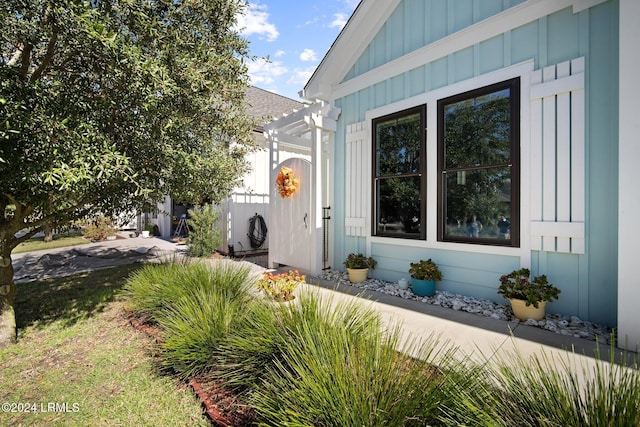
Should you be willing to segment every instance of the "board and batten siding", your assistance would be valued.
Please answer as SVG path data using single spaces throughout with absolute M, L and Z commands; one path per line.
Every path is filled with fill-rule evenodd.
M 482 21 L 520 4 L 526 0 L 403 0 L 398 6 L 373 41 L 363 53 L 346 75 L 344 81 L 354 78 L 422 47 L 436 42 L 460 30 Z
M 530 175 L 523 180 L 523 185 L 530 185 L 530 200 L 521 206 L 531 211 L 524 217 L 531 221 L 522 224 L 522 230 L 530 230 L 529 246 L 522 249 L 530 251 L 576 254 L 585 254 L 585 134 L 584 57 L 540 69 L 533 71 L 528 79 L 523 79 L 531 85 L 520 90 L 530 92 L 530 122 L 529 158 L 520 161 L 530 163 Z M 376 242 L 370 246 L 371 253 L 376 255 L 380 263 L 378 269 L 380 278 L 395 281 L 394 277 L 406 273 L 409 261 L 432 257 L 437 258 L 446 276 L 444 285 L 447 290 L 498 300 L 494 293 L 499 275 L 520 267 L 518 257 L 483 253 L 486 247 L 476 246 L 478 254 L 465 250 L 464 254 L 451 250 L 434 247 L 435 235 L 427 235 L 427 245 L 417 242 L 400 244 Z M 366 238 L 370 235 L 371 205 L 371 140 L 367 127 L 371 124 L 365 121 L 345 126 L 345 236 Z M 427 201 L 428 215 L 434 215 L 433 207 L 438 204 L 433 198 Z M 472 256 L 482 260 L 480 269 L 469 267 Z M 565 265 L 578 264 L 565 260 Z M 573 289 L 568 289 L 568 294 L 575 293 Z M 436 144 L 433 140 L 426 144 Z
M 533 273 L 546 275 L 562 288 L 562 297 L 552 304 L 551 311 L 577 315 L 586 320 L 612 325 L 616 324 L 617 240 L 617 142 L 615 130 L 618 84 L 617 0 L 572 2 L 566 0 L 531 2 L 503 2 L 428 0 L 403 0 L 345 77 L 333 90 L 335 105 L 343 110 L 336 135 L 337 176 L 345 185 L 335 184 L 336 212 L 347 218 L 363 218 L 357 206 L 347 206 L 346 192 L 360 188 L 371 197 L 370 174 L 361 179 L 360 187 L 355 186 L 347 158 L 355 147 L 370 147 L 371 141 L 353 143 L 347 128 L 362 123 L 370 112 L 446 90 L 450 87 L 528 61 L 535 64 L 530 86 L 521 88 L 531 96 L 528 128 L 531 152 L 526 160 L 530 169 L 523 208 L 531 215 L 522 230 Z M 423 255 L 435 255 L 439 249 L 423 250 L 419 243 L 400 244 L 414 249 L 400 252 L 409 258 L 396 258 L 394 242 L 388 242 L 388 253 L 380 242 L 364 243 L 370 235 L 370 219 L 365 215 L 365 226 L 347 231 L 344 220 L 336 224 L 335 255 L 338 259 L 354 249 L 374 251 L 383 258 L 373 276 L 395 280 L 406 271 L 407 262 Z M 497 286 L 498 270 L 518 257 L 506 257 L 498 254 L 483 259 L 495 273 Z M 458 253 L 460 260 L 445 267 L 449 277 L 465 278 L 455 272 L 464 270 L 466 250 Z M 427 215 L 434 215 L 435 195 L 428 195 Z M 471 296 L 475 283 L 465 283 Z M 361 208 L 371 210 L 370 197 Z M 564 119 L 569 110 L 571 114 L 570 122 Z M 363 165 L 372 167 L 368 157 Z M 392 37 L 401 33 L 401 41 Z M 428 233 L 428 243 L 435 237 Z

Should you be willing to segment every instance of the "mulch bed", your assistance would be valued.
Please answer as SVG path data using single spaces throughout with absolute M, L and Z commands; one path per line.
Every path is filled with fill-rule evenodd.
M 187 380 L 186 382 L 191 388 L 202 403 L 205 413 L 213 425 L 217 427 L 245 427 L 253 425 L 257 419 L 255 411 L 244 403 L 239 395 L 232 390 L 226 387 L 222 381 L 214 381 L 208 378 L 204 375 L 198 375 Z M 135 328 L 145 333 L 158 342 L 161 340 L 159 335 L 160 329 L 155 325 L 146 322 L 136 317 L 129 313 L 129 322 Z

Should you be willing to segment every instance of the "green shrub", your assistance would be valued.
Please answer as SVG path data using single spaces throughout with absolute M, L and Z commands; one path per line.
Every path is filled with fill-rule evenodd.
M 249 267 L 233 262 L 221 262 L 212 267 L 203 263 L 188 264 L 176 262 L 158 265 L 147 265 L 130 278 L 123 293 L 130 298 L 126 307 L 158 324 L 162 327 L 163 365 L 183 376 L 189 376 L 211 368 L 211 355 L 220 341 L 227 333 L 234 323 L 242 320 L 254 299 L 251 295 L 252 289 L 256 286 L 257 278 L 251 274 Z
M 184 296 L 192 296 L 201 289 L 213 288 L 222 293 L 228 300 L 249 298 L 252 288 L 256 286 L 257 278 L 251 274 L 249 267 L 236 263 L 223 261 L 212 267 L 203 263 L 188 263 L 174 261 L 166 263 L 146 265 L 130 277 L 123 290 L 123 296 L 128 297 L 127 308 L 141 315 L 147 315 L 154 319 L 159 311 L 172 307 L 174 303 Z
M 214 208 L 210 203 L 203 206 L 197 207 L 189 211 L 190 218 L 189 222 L 190 228 L 188 242 L 190 254 L 196 257 L 210 256 L 218 246 L 222 243 L 220 230 L 215 227 L 218 225 L 220 214 L 218 210 Z
M 149 264 L 145 265 L 128 279 L 122 293 L 127 299 L 126 307 L 138 315 L 143 315 L 151 317 L 153 319 L 158 311 L 168 306 L 186 292 L 184 291 L 180 278 L 184 275 L 185 266 L 174 262 L 159 264 Z
M 108 236 L 112 236 L 116 234 L 117 228 L 111 218 L 103 216 L 98 217 L 88 221 L 84 226 L 83 235 L 86 239 L 93 241 L 98 241 L 105 240 Z
M 251 398 L 251 404 L 268 425 L 290 426 L 299 425 L 372 426 L 424 426 L 436 422 L 441 414 L 441 407 L 446 406 L 452 397 L 449 370 L 441 368 L 452 366 L 452 350 L 436 351 L 437 344 L 434 339 L 423 343 L 410 340 L 401 348 L 401 327 L 382 328 L 381 322 L 375 313 L 354 304 L 333 306 L 317 301 L 311 301 L 309 313 L 304 309 L 290 309 L 288 336 L 277 346 L 278 352 L 267 364 Z M 439 366 L 436 370 L 432 361 L 437 358 Z
M 372 310 L 366 310 L 356 303 L 340 303 L 335 310 L 332 308 L 333 300 L 329 298 L 320 299 L 314 292 L 305 292 L 296 299 L 297 304 L 289 305 L 262 300 L 253 307 L 219 347 L 219 359 L 217 375 L 227 380 L 229 385 L 245 388 L 255 387 L 270 367 L 277 363 L 283 363 L 283 352 L 285 348 L 298 346 L 301 338 L 300 328 L 315 329 L 319 331 L 334 328 L 342 329 L 354 336 L 370 333 L 370 330 L 380 328 L 379 315 Z
M 595 426 L 640 426 L 640 372 L 637 358 L 632 364 L 627 359 L 620 364 L 615 363 L 615 349 L 612 349 L 607 360 L 597 357 L 591 366 L 571 352 L 562 357 L 552 357 L 545 354 L 538 356 L 534 355 L 528 359 L 518 353 L 503 357 L 498 368 L 493 371 L 493 381 L 494 387 L 483 402 L 479 402 L 477 416 L 494 420 L 492 424 L 498 426 Z

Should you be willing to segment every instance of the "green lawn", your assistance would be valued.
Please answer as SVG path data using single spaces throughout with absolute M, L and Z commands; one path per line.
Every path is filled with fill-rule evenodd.
M 203 426 L 210 425 L 202 414 L 200 403 L 189 389 L 175 379 L 158 374 L 155 368 L 156 360 L 151 349 L 156 348 L 149 337 L 129 326 L 122 302 L 116 296 L 128 275 L 139 267 L 134 265 L 104 270 L 63 278 L 20 284 L 16 308 L 19 336 L 18 344 L 0 350 L 0 363 L 2 370 L 0 381 L 0 400 L 14 405 L 0 414 L 0 424 L 18 426 L 70 425 L 115 426 L 142 425 Z
M 12 252 L 13 254 L 48 249 L 80 245 L 91 243 L 78 234 L 74 236 L 64 236 L 54 237 L 54 240 L 50 242 L 44 242 L 44 238 L 33 238 L 17 246 Z

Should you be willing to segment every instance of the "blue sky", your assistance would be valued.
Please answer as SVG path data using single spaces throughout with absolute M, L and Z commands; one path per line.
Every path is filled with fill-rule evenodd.
M 360 0 L 250 0 L 250 5 L 244 16 L 240 17 L 239 24 L 242 33 L 250 42 L 250 54 L 260 57 L 268 57 L 270 61 L 260 60 L 249 64 L 249 73 L 252 85 L 299 101 L 298 93 L 304 86 L 334 41 Z

